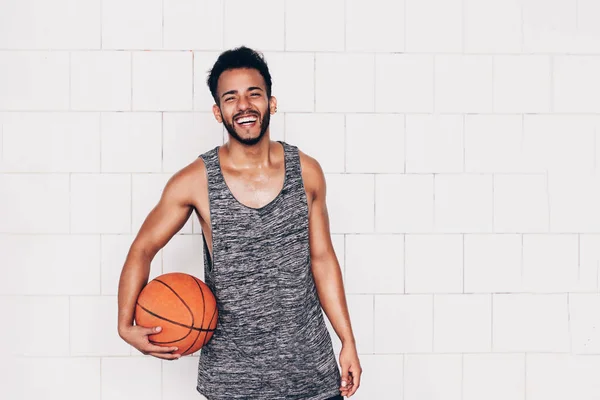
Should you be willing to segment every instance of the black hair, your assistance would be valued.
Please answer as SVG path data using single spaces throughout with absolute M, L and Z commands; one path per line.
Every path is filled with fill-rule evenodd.
M 264 58 L 263 54 L 247 47 L 241 46 L 221 53 L 217 60 L 210 71 L 207 80 L 207 84 L 214 99 L 216 104 L 220 104 L 217 93 L 217 85 L 219 77 L 224 71 L 240 68 L 257 69 L 264 79 L 266 86 L 267 96 L 270 100 L 272 82 L 267 63 Z

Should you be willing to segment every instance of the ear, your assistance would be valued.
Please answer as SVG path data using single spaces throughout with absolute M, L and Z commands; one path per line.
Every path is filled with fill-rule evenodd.
M 223 119 L 220 108 L 219 107 L 217 104 L 214 104 L 212 108 L 213 113 L 217 122 L 222 123 L 223 121 Z
M 270 106 L 270 110 L 272 115 L 276 113 L 277 111 L 277 100 L 275 96 L 271 96 L 270 101 L 269 99 Z

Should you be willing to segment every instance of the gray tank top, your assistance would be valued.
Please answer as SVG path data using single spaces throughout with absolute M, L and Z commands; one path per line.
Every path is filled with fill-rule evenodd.
M 198 367 L 197 390 L 209 400 L 255 399 L 259 400 L 323 400 L 339 394 L 340 374 L 320 304 L 311 269 L 308 223 L 308 207 L 301 171 L 298 147 L 279 141 L 283 146 L 285 157 L 285 175 L 283 188 L 274 200 L 260 208 L 247 207 L 235 198 L 224 181 L 218 155 L 219 146 L 201 155 L 207 170 L 213 253 L 212 260 L 204 237 L 204 263 L 205 281 L 216 297 L 219 314 L 217 327 L 212 338 L 201 350 Z

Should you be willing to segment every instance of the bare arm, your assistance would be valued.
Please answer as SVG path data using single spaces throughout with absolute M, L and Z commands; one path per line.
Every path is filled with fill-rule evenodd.
M 328 214 L 326 204 L 326 187 L 324 174 L 318 162 L 304 154 L 303 174 L 306 188 L 311 194 L 312 202 L 309 217 L 309 228 L 310 250 L 312 265 L 312 270 L 321 304 L 335 331 L 343 344 L 354 344 L 355 340 L 352 331 L 344 290 L 341 271 L 331 240 Z
M 151 261 L 160 249 L 164 247 L 167 243 L 182 227 L 188 219 L 193 210 L 190 180 L 193 178 L 190 170 L 183 169 L 171 177 L 164 189 L 159 201 L 146 218 L 130 248 L 121 272 L 118 291 L 118 327 L 119 333 L 123 338 L 123 331 L 132 326 L 136 300 L 139 294 L 148 281 Z
M 303 171 L 303 178 L 308 195 L 311 199 L 309 217 L 309 234 L 312 271 L 322 307 L 342 343 L 342 349 L 340 353 L 340 365 L 342 369 L 342 380 L 340 388 L 342 396 L 351 397 L 359 387 L 362 370 L 358 356 L 348 311 L 340 267 L 332 245 L 326 201 L 326 183 L 324 174 L 318 162 L 312 158 L 301 153 L 301 160 Z

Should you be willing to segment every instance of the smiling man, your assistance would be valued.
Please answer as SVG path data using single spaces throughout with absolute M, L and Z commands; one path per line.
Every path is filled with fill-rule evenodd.
M 148 280 L 150 263 L 155 254 L 180 230 L 194 210 L 198 217 L 203 235 L 205 281 L 216 296 L 220 319 L 212 338 L 201 350 L 198 368 L 197 390 L 209 400 L 256 399 L 334 400 L 352 396 L 360 385 L 361 369 L 347 308 L 340 268 L 331 242 L 326 199 L 326 186 L 323 172 L 318 162 L 290 143 L 270 140 L 270 116 L 277 111 L 277 100 L 271 93 L 271 76 L 263 56 L 245 46 L 221 53 L 210 72 L 207 82 L 215 102 L 213 113 L 218 122 L 223 123 L 229 135 L 227 143 L 205 152 L 169 180 L 159 202 L 146 219 L 132 245 L 124 265 L 119 286 L 119 332 L 122 338 L 145 354 L 165 359 L 176 359 L 173 349 L 150 345 L 146 337 L 158 328 L 132 325 L 134 305 L 139 292 Z M 339 370 L 322 313 L 323 309 L 342 343 Z

